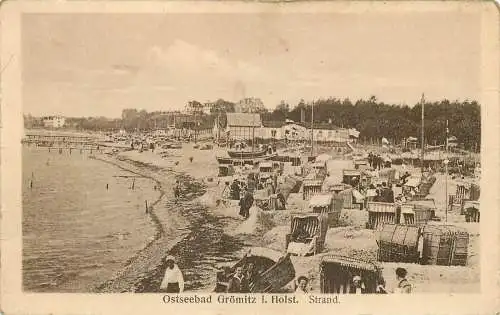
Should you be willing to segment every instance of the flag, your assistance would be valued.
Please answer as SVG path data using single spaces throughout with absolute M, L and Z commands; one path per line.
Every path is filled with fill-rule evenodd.
M 348 130 L 349 136 L 351 136 L 357 138 L 359 137 L 360 132 L 353 128 L 352 128 Z

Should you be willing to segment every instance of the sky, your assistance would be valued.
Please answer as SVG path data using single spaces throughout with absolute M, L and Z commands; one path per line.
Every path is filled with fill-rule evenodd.
M 234 101 L 247 97 L 259 97 L 270 110 L 283 99 L 294 107 L 302 97 L 305 101 L 329 97 L 357 99 L 375 96 L 380 100 L 389 103 L 414 105 L 424 92 L 427 99 L 480 100 L 480 16 L 472 13 L 426 12 L 408 12 L 334 13 L 198 14 L 194 13 L 126 14 L 24 14 L 22 24 L 22 81 L 23 111 L 33 115 L 96 116 L 119 117 L 124 108 L 144 109 L 148 111 L 182 109 L 189 100 L 213 101 L 219 98 Z

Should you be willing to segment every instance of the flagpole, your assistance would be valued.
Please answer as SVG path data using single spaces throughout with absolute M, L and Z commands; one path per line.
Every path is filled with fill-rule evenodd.
M 422 94 L 421 101 L 421 175 L 423 178 L 424 166 L 424 152 L 425 148 L 424 133 L 424 106 L 425 108 L 424 101 L 424 94 Z
M 314 122 L 313 118 L 314 116 L 314 101 L 311 105 L 311 111 L 312 109 L 311 116 L 311 156 L 315 156 L 313 155 L 314 139 L 313 126 Z
M 448 118 L 446 121 L 446 142 L 445 149 L 446 147 L 445 160 L 445 195 L 446 193 L 445 200 L 446 203 L 445 208 L 445 223 L 447 223 L 448 203 L 448 156 L 448 135 L 449 131 L 448 126 Z

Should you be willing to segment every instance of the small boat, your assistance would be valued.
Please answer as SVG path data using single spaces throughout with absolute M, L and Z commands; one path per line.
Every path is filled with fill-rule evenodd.
M 286 285 L 295 278 L 295 270 L 290 258 L 290 254 L 283 255 L 279 252 L 265 248 L 252 248 L 250 252 L 246 254 L 237 262 L 234 265 L 226 267 L 218 271 L 216 277 L 216 286 L 213 292 L 220 293 L 227 292 L 228 283 L 235 271 L 236 267 L 242 267 L 244 276 L 249 273 L 249 269 L 253 268 L 252 276 L 249 280 L 248 285 L 248 289 L 249 293 L 278 293 Z
M 239 159 L 251 159 L 260 157 L 264 157 L 268 152 L 268 150 L 266 149 L 262 149 L 253 151 L 243 150 L 229 150 L 227 151 L 228 155 L 232 158 Z

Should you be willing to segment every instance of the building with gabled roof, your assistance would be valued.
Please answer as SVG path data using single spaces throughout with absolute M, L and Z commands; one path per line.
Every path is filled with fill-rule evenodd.
M 260 114 L 244 113 L 226 113 L 226 132 L 228 132 L 231 139 L 238 140 L 251 140 L 255 137 L 257 137 L 256 132 L 258 128 L 261 128 L 262 124 Z

